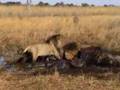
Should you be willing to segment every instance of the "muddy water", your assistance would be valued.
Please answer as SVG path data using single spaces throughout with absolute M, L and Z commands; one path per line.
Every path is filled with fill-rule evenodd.
M 37 72 L 41 72 L 45 70 L 45 68 L 41 68 L 40 64 L 39 66 L 38 63 L 34 65 L 30 64 L 10 64 L 6 61 L 4 56 L 0 56 L 0 72 L 5 71 L 7 73 L 18 75 L 24 75 L 28 74 L 26 75 L 30 74 L 29 75 L 33 74 Z
M 0 69 L 1 71 L 4 70 L 11 72 L 11 71 L 15 71 L 15 69 L 13 65 L 8 64 L 4 57 L 5 56 L 0 56 Z
M 22 72 L 24 71 L 22 66 L 13 64 L 9 64 L 5 59 L 4 56 L 0 56 L 0 71 L 5 71 L 9 73 L 13 73 L 17 72 L 15 73 Z
M 29 64 L 21 64 L 23 65 L 15 64 L 10 64 L 6 61 L 4 56 L 0 56 L 0 72 L 3 71 L 5 71 L 9 73 L 20 74 L 28 74 L 34 72 L 38 71 L 36 72 L 42 72 L 43 68 L 42 69 L 40 63 L 36 63 L 35 65 Z M 120 64 L 120 56 L 117 56 L 109 55 L 109 59 L 114 60 L 112 61 L 117 61 L 118 64 Z M 120 68 L 119 66 L 119 70 L 120 72 Z M 44 70 L 46 70 L 45 67 Z M 102 66 L 101 68 L 103 69 Z
M 2 55 L 1 57 L 0 55 L 0 66 L 1 68 L 5 66 L 7 63 Z

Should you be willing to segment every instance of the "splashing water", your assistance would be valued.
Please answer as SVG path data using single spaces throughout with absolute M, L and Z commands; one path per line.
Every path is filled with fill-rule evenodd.
M 30 64 L 26 64 L 20 65 L 22 64 L 17 64 L 11 63 L 11 64 L 6 61 L 4 56 L 0 56 L 0 71 L 6 71 L 7 73 L 14 74 L 28 74 L 34 72 L 34 69 L 36 70 L 38 68 L 36 67 L 37 65 L 33 66 Z M 39 67 L 40 66 L 38 66 L 38 67 Z M 34 67 L 34 68 L 33 68 L 33 67 Z
M 4 70 L 8 72 L 13 72 L 17 71 L 17 67 L 16 69 L 15 65 L 11 64 L 7 64 L 9 63 L 5 60 L 4 56 L 0 56 L 0 69 L 1 71 Z
M 7 63 L 2 55 L 1 57 L 0 55 L 0 68 L 3 68 Z

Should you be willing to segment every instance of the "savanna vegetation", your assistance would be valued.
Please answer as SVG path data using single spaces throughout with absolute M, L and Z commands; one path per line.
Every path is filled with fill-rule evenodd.
M 45 6 L 47 7 L 41 6 L 43 7 L 37 6 L 33 6 L 29 9 L 25 6 L 7 6 L 1 5 L 0 8 L 0 54 L 4 56 L 6 60 L 11 61 L 15 60 L 19 55 L 20 51 L 26 47 L 28 45 L 44 42 L 45 39 L 51 35 L 58 33 L 62 34 L 64 37 L 63 44 L 74 41 L 77 42 L 78 46 L 81 47 L 81 45 L 85 45 L 86 44 L 99 46 L 103 48 L 104 49 L 115 52 L 115 51 L 120 52 L 120 17 L 120 7 L 66 7 L 59 7 Z M 5 71 L 4 72 L 0 72 L 0 89 L 3 90 L 11 90 L 9 89 L 16 90 L 102 90 L 100 89 L 107 90 L 119 90 L 120 88 L 120 75 L 118 71 L 118 73 L 113 70 L 103 73 L 98 70 L 97 72 L 94 67 L 94 69 L 90 71 L 81 71 L 78 73 L 73 72 L 68 74 L 63 74 L 59 75 L 55 74 L 42 75 L 39 73 L 25 74 L 19 75 L 21 74 L 12 74 Z

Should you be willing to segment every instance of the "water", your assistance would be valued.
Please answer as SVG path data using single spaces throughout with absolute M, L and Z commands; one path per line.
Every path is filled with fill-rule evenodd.
M 17 69 L 16 65 L 12 64 L 7 64 L 9 63 L 5 60 L 4 56 L 0 56 L 0 70 L 2 71 L 3 70 L 9 72 L 13 72 L 17 71 L 18 67 Z
M 0 68 L 4 68 L 7 63 L 5 60 L 6 59 L 2 56 L 0 56 Z
M 47 69 L 43 67 L 45 67 L 44 62 L 43 64 L 39 63 L 29 64 L 23 63 L 25 64 L 10 64 L 6 61 L 4 56 L 0 56 L 0 72 L 3 71 L 7 71 L 9 73 L 13 73 L 11 74 L 15 73 L 16 74 L 17 72 L 17 75 L 20 71 L 20 74 L 31 72 L 38 71 L 46 70 Z M 108 55 L 109 59 L 115 61 L 115 63 L 119 64 L 120 67 L 120 56 L 116 56 L 110 55 L 109 56 Z M 75 61 L 71 63 L 76 67 L 82 67 L 84 65 L 84 61 L 83 63 L 80 59 L 78 60 L 73 60 Z M 65 67 L 66 69 L 66 63 L 62 62 L 58 62 L 60 63 L 57 65 L 57 67 L 61 67 L 59 68 L 63 70 Z

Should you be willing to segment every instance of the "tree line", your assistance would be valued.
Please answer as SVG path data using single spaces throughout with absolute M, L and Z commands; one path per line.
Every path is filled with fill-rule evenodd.
M 72 3 L 68 3 L 66 4 L 63 2 L 57 2 L 56 4 L 52 5 L 48 4 L 50 3 L 40 1 L 37 5 L 36 3 L 36 6 L 57 6 L 55 7 L 63 6 L 67 6 L 71 7 L 72 6 L 76 6 L 89 7 L 95 7 L 95 5 L 94 4 L 82 3 L 80 4 L 82 5 L 76 5 Z M 0 1 L 0 5 L 23 5 L 21 2 L 17 1 L 10 1 L 8 2 L 3 2 L 5 3 L 1 2 Z M 115 5 L 110 4 L 110 5 L 105 4 L 102 6 L 107 7 L 114 7 Z

